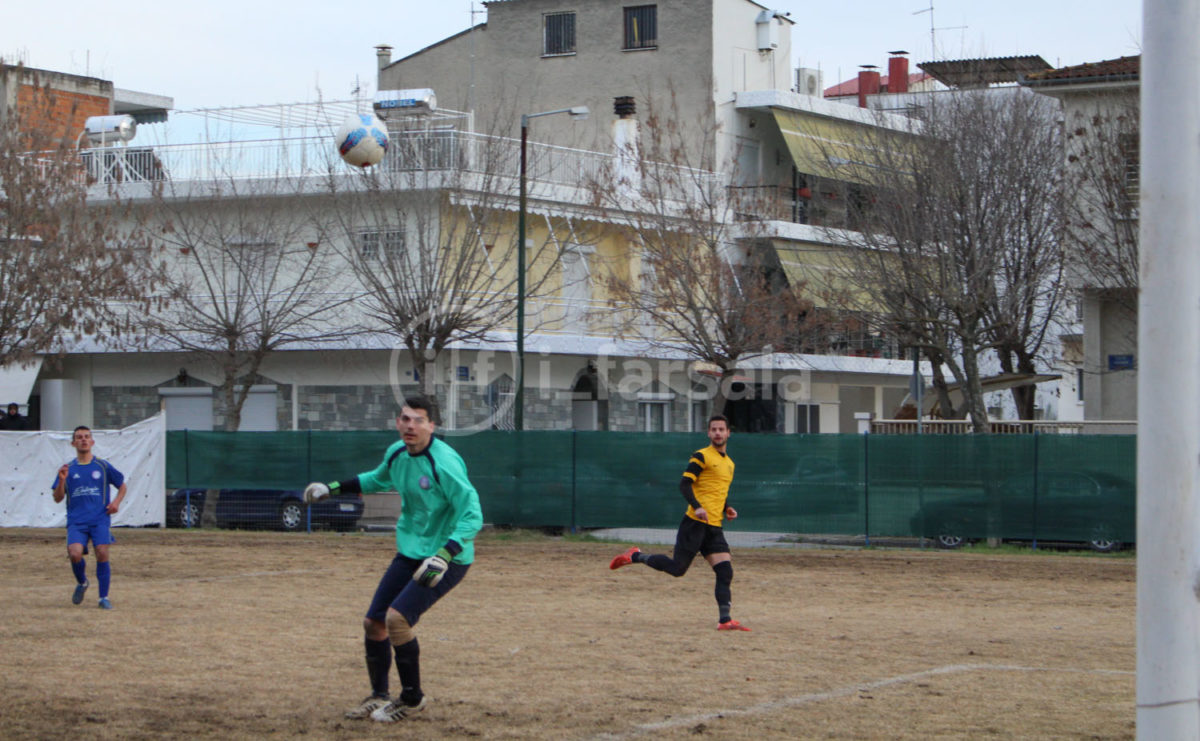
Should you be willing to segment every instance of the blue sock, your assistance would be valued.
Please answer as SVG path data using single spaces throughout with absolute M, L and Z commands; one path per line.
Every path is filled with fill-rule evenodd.
M 78 584 L 82 584 L 86 583 L 86 559 L 81 559 L 77 562 L 72 562 L 71 567 Z
M 96 572 L 99 588 L 99 597 L 102 599 L 108 596 L 111 574 L 110 562 L 105 561 L 103 562 L 97 562 L 96 568 Z

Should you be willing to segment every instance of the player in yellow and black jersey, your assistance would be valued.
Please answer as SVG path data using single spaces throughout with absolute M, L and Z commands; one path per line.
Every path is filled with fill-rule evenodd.
M 718 630 L 751 630 L 731 618 L 731 585 L 733 573 L 729 548 L 723 533 L 722 520 L 737 518 L 737 511 L 728 504 L 728 492 L 733 479 L 734 463 L 725 450 L 730 432 L 727 418 L 715 415 L 709 419 L 707 434 L 711 445 L 693 453 L 680 481 L 680 491 L 689 505 L 677 532 L 673 556 L 643 554 L 639 548 L 632 547 L 612 560 L 609 567 L 614 570 L 633 563 L 644 563 L 654 569 L 679 577 L 685 574 L 697 553 L 702 554 L 712 567 L 716 577 L 715 595 L 719 611 Z

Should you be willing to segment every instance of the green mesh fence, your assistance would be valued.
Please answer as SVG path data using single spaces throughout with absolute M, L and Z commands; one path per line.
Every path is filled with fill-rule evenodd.
M 735 435 L 728 449 L 738 466 L 729 501 L 742 515 L 727 527 L 753 531 L 880 536 L 913 536 L 1130 543 L 1135 537 L 1135 436 L 1035 435 L 944 436 L 940 435 Z M 489 523 L 521 526 L 604 527 L 675 527 L 684 508 L 677 486 L 690 452 L 707 444 L 700 434 L 537 431 L 518 433 L 493 431 L 446 439 L 465 459 Z M 310 480 L 335 480 L 375 467 L 396 436 L 391 432 L 309 432 L 235 433 L 168 432 L 167 483 L 170 488 L 299 489 Z

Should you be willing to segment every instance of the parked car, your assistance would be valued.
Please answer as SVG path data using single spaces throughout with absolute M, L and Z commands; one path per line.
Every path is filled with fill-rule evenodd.
M 255 489 L 221 489 L 215 512 L 217 526 L 226 528 L 239 527 L 268 527 L 290 531 L 306 530 L 308 518 L 301 490 Z M 311 522 L 314 527 L 326 527 L 341 531 L 354 530 L 363 512 L 363 501 L 360 495 L 339 495 L 311 505 Z M 200 525 L 206 501 L 206 489 L 177 489 L 167 495 L 167 523 L 169 527 L 196 527 Z
M 955 548 L 993 533 L 1007 540 L 1084 544 L 1098 552 L 1115 552 L 1135 539 L 1136 487 L 1131 481 L 1106 473 L 1067 471 L 1046 471 L 1036 476 L 1028 473 L 1001 481 L 995 502 L 990 504 L 987 490 L 928 502 L 911 517 L 912 532 L 931 538 L 942 548 Z

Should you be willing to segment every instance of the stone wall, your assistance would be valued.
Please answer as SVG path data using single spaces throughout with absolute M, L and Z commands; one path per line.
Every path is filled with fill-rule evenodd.
M 156 388 L 152 387 L 96 387 L 92 388 L 93 402 L 93 427 L 99 429 L 119 429 L 143 420 L 158 413 L 161 407 L 161 401 Z

